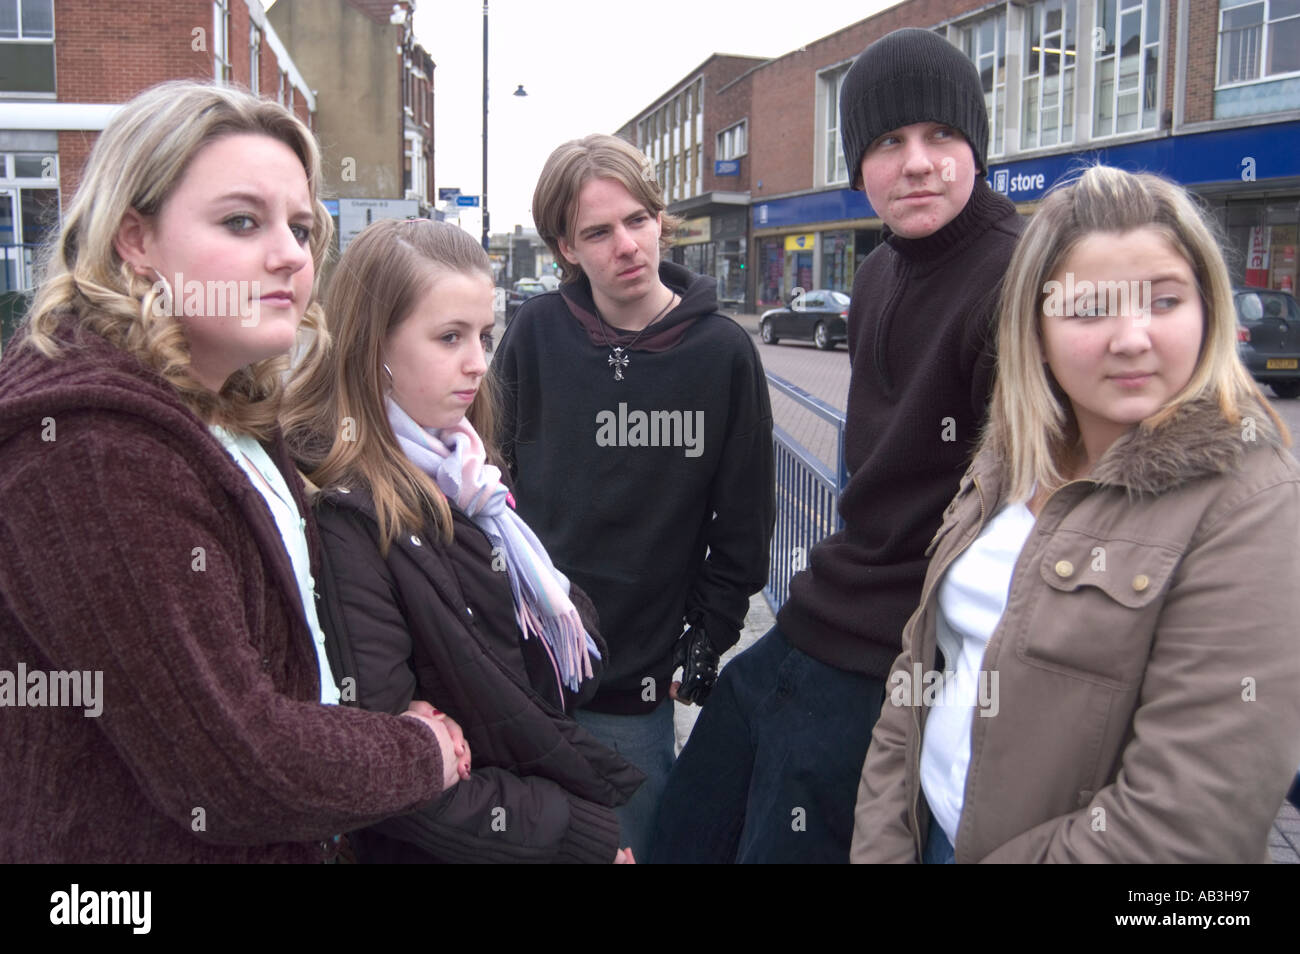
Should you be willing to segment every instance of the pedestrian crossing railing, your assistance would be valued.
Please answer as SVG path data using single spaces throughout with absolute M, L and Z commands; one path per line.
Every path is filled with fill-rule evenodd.
M 787 598 L 791 577 L 806 567 L 813 545 L 843 526 L 838 511 L 838 499 L 847 479 L 844 461 L 844 414 L 795 385 L 771 373 L 766 373 L 769 388 L 831 424 L 835 429 L 835 467 L 829 466 L 778 425 L 774 427 L 776 514 L 768 579 L 763 595 L 774 613 Z

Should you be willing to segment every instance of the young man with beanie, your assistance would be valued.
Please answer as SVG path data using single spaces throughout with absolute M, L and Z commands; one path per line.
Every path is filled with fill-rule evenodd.
M 576 715 L 580 724 L 647 774 L 647 782 L 618 813 L 622 837 L 643 860 L 655 810 L 675 754 L 673 699 L 702 703 L 716 680 L 718 656 L 737 642 L 751 595 L 765 583 L 774 517 L 774 475 L 771 413 L 766 380 L 753 340 L 739 325 L 718 311 L 716 280 L 659 259 L 672 223 L 647 159 L 627 141 L 595 134 L 557 147 L 545 164 L 533 197 L 534 222 L 563 269 L 561 288 L 529 299 L 516 314 L 491 365 L 503 403 L 501 446 L 513 476 L 519 512 L 541 539 L 557 566 L 593 599 L 609 651 L 600 688 Z M 668 682 L 678 664 L 684 668 L 681 684 Z
M 731 862 L 847 862 L 857 790 L 865 754 L 907 619 L 920 601 L 928 545 L 961 478 L 985 416 L 994 366 L 991 337 L 998 288 L 1023 225 L 1013 205 L 986 184 L 987 111 L 978 73 L 970 60 L 935 32 L 905 28 L 878 39 L 853 63 L 840 94 L 842 141 L 854 188 L 862 188 L 885 227 L 885 241 L 864 260 L 855 277 L 848 323 L 851 376 L 845 433 L 845 461 L 851 476 L 839 503 L 846 528 L 812 548 L 807 569 L 795 576 L 772 631 L 726 666 L 672 774 L 661 804 L 650 860 Z

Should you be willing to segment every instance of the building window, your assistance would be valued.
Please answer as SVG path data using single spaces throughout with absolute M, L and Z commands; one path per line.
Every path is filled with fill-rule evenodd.
M 0 153 L 0 292 L 32 288 L 35 283 L 38 249 L 57 233 L 59 225 L 58 155 L 54 153 Z M 9 24 L 0 16 L 0 29 Z
M 1073 142 L 1074 81 L 1077 57 L 1076 34 L 1076 0 L 1045 0 L 1030 8 L 1026 13 L 1022 134 L 1021 148 L 1029 149 Z
M 1096 47 L 1104 47 L 1096 51 L 1094 69 L 1095 76 L 1093 136 L 1100 137 L 1153 128 L 1157 125 L 1158 105 L 1160 18 L 1161 0 L 1097 0 Z
M 824 105 L 822 112 L 822 140 L 824 151 L 822 170 L 827 185 L 847 183 L 849 179 L 846 162 L 842 152 L 840 136 L 840 99 L 844 80 L 851 64 L 846 64 L 819 75 L 820 97 Z
M 249 90 L 255 96 L 260 95 L 260 55 L 262 39 L 261 30 L 253 24 L 250 28 L 249 48 L 250 52 L 250 67 Z
M 213 0 L 213 39 L 212 43 L 214 63 L 214 78 L 218 84 L 230 83 L 232 75 L 229 39 L 230 14 L 229 7 L 229 0 Z
M 990 129 L 989 156 L 1001 155 L 1004 151 L 1004 136 L 1006 92 L 1006 31 L 1005 14 L 997 13 L 962 29 L 962 49 L 977 67 L 985 97 Z
M 735 159 L 747 154 L 747 119 L 742 121 L 724 130 L 717 135 L 716 159 L 723 160 Z
M 1300 72 L 1300 0 L 1221 0 L 1218 84 L 1222 86 L 1256 81 L 1264 78 Z
M 52 0 L 0 0 L 0 59 L 7 67 L 0 71 L 0 94 L 51 94 L 56 92 L 55 73 L 53 7 Z

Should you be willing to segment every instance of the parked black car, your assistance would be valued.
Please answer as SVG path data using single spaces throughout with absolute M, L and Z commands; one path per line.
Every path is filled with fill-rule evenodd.
M 831 350 L 838 343 L 847 341 L 846 321 L 851 297 L 841 292 L 828 290 L 816 290 L 801 292 L 797 290 L 789 306 L 764 312 L 760 318 L 760 333 L 764 343 L 775 345 L 783 338 L 810 340 L 821 350 Z
M 1238 352 L 1243 362 L 1256 381 L 1270 386 L 1280 398 L 1294 398 L 1300 395 L 1300 308 L 1295 297 L 1288 292 L 1268 289 L 1243 287 L 1234 289 L 1234 299 L 1238 321 Z
M 522 279 L 515 282 L 507 297 L 505 318 L 508 325 L 521 304 L 529 298 L 542 293 L 547 290 L 544 284 L 539 279 Z

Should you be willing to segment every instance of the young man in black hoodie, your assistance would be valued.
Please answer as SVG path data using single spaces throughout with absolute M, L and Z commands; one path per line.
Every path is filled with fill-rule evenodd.
M 771 409 L 762 365 L 749 334 L 717 310 L 716 281 L 659 259 L 666 233 L 663 197 L 644 156 L 620 138 L 594 135 L 559 146 L 544 167 L 532 201 L 535 224 L 563 269 L 561 289 L 529 299 L 517 312 L 492 363 L 503 407 L 500 443 L 513 477 L 519 513 L 537 533 L 558 567 L 595 602 L 610 655 L 598 694 L 576 715 L 583 726 L 646 773 L 648 780 L 618 816 L 634 855 L 644 855 L 659 796 L 674 758 L 673 699 L 701 703 L 716 679 L 718 655 L 737 642 L 751 596 L 766 580 L 774 504 Z M 681 683 L 668 683 L 677 664 L 685 666 Z
M 845 528 L 814 547 L 770 633 L 727 666 L 670 778 L 661 806 L 651 861 L 847 861 L 853 830 L 853 812 L 863 761 L 906 621 L 920 600 L 928 544 L 955 492 L 984 418 L 992 384 L 993 358 L 990 337 L 998 289 L 1022 226 L 1013 204 L 987 187 L 988 120 L 979 74 L 969 59 L 935 32 L 906 28 L 872 43 L 849 70 L 841 93 L 841 138 L 855 188 L 862 188 L 887 228 L 886 241 L 869 255 L 855 275 L 848 325 L 852 369 L 845 434 L 845 461 L 851 476 L 839 502 Z

